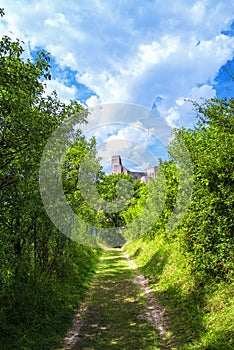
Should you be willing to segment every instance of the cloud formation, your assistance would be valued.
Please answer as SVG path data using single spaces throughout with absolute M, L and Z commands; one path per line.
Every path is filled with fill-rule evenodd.
M 58 68 L 52 81 L 48 83 L 48 92 L 55 88 L 58 92 L 60 97 L 66 101 L 74 97 L 91 108 L 101 103 L 120 102 L 138 104 L 148 108 L 154 107 L 165 119 L 171 127 L 180 126 L 194 126 L 194 115 L 191 104 L 183 102 L 188 98 L 197 100 L 201 97 L 209 98 L 215 95 L 218 83 L 217 75 L 220 69 L 229 60 L 233 60 L 234 38 L 230 29 L 233 21 L 233 0 L 227 0 L 170 0 L 166 1 L 158 0 L 124 0 L 110 1 L 94 0 L 90 1 L 80 0 L 58 1 L 38 0 L 26 1 L 2 0 L 6 15 L 0 22 L 0 32 L 25 41 L 26 51 L 44 48 L 51 53 Z M 74 78 L 70 83 L 63 78 L 66 68 L 73 72 Z

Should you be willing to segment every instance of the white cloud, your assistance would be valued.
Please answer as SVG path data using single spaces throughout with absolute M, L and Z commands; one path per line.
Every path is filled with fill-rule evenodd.
M 191 91 L 189 97 L 190 98 L 193 100 L 197 101 L 202 97 L 206 99 L 212 98 L 215 94 L 215 92 L 214 88 L 210 85 L 205 84 L 199 87 L 194 87 Z
M 63 68 L 67 66 L 77 72 L 76 80 L 86 85 L 94 92 L 87 97 L 86 105 L 91 109 L 102 102 L 124 102 L 141 105 L 149 108 L 157 96 L 164 97 L 158 109 L 171 127 L 181 125 L 190 126 L 195 122 L 191 104 L 183 102 L 186 97 L 197 100 L 201 97 L 212 97 L 215 93 L 213 82 L 220 67 L 233 57 L 234 41 L 233 37 L 226 36 L 221 32 L 229 27 L 233 19 L 233 0 L 200 0 L 189 2 L 185 0 L 168 0 L 136 1 L 130 0 L 104 1 L 94 0 L 89 2 L 84 0 L 56 1 L 40 0 L 28 1 L 2 0 L 1 7 L 5 8 L 6 15 L 0 21 L 0 32 L 19 38 L 30 44 L 33 49 L 39 46 L 48 50 L 55 58 L 57 63 Z M 56 89 L 60 97 L 67 101 L 77 96 L 76 85 L 68 87 L 61 77 L 57 77 L 48 84 L 47 92 Z M 118 120 L 118 115 L 107 108 L 105 117 L 101 114 L 96 116 L 100 123 Z M 153 129 L 155 121 L 151 115 L 142 125 Z M 139 119 L 137 115 L 125 114 L 126 121 L 130 124 Z M 128 130 L 123 128 L 122 132 L 127 137 Z
M 49 95 L 50 94 L 55 90 L 61 100 L 67 103 L 72 99 L 76 99 L 75 98 L 77 94 L 77 90 L 75 86 L 71 86 L 69 87 L 67 86 L 63 83 L 57 80 L 51 80 L 46 82 L 46 86 L 45 93 Z
M 167 59 L 171 54 L 176 52 L 178 50 L 179 44 L 179 38 L 177 37 L 165 35 L 160 42 L 153 41 L 150 45 L 141 45 L 139 48 L 140 53 L 139 56 L 142 62 L 152 64 L 158 64 L 163 61 Z
M 142 144 L 137 144 L 133 141 L 125 139 L 116 139 L 114 140 L 109 140 L 105 143 L 100 145 L 98 148 L 98 154 L 102 159 L 103 164 L 107 164 L 111 159 L 112 155 L 121 155 L 122 163 L 130 170 L 136 170 L 145 171 L 150 166 L 158 164 L 158 159 L 146 148 Z
M 45 25 L 53 27 L 58 28 L 62 25 L 62 26 L 66 25 L 70 24 L 69 23 L 64 14 L 59 12 L 56 12 L 51 18 L 47 18 L 44 22 Z
M 165 119 L 169 125 L 173 128 L 183 126 L 185 122 L 188 127 L 193 127 L 195 119 L 194 120 L 195 113 L 193 103 L 188 101 L 188 99 L 192 101 L 199 101 L 201 97 L 205 99 L 211 98 L 215 96 L 215 91 L 213 87 L 205 84 L 200 87 L 196 87 L 191 89 L 190 93 L 186 97 L 181 97 L 176 100 L 176 104 L 168 110 L 163 108 L 163 102 L 160 106 L 161 110 L 161 114 L 165 117 Z
M 146 148 L 155 142 L 155 137 L 150 132 L 150 130 L 144 129 L 142 123 L 138 121 L 138 122 L 124 126 L 120 129 L 116 135 L 113 135 L 109 137 L 106 141 L 106 142 L 117 141 L 125 140 L 137 143 L 139 142 L 142 147 Z
M 99 124 L 97 121 L 96 126 L 92 127 L 92 123 L 87 125 L 84 129 L 86 129 L 85 134 L 88 138 L 91 135 L 96 137 L 98 154 L 103 160 L 103 164 L 107 164 L 113 155 L 120 155 L 128 164 L 131 159 L 132 163 L 131 166 L 136 169 L 136 167 L 146 169 L 150 164 L 154 166 L 158 162 L 157 158 L 163 154 L 165 154 L 165 147 L 159 137 L 155 136 L 159 133 L 152 128 L 143 128 L 143 121 L 138 120 L 132 123 L 120 122 L 107 123 Z M 135 107 L 125 106 L 126 110 L 128 111 L 132 110 L 134 112 Z M 101 108 L 99 113 L 104 113 L 104 117 L 99 119 L 105 120 L 106 113 Z M 115 111 L 113 105 L 112 109 L 113 115 Z M 167 128 L 165 121 L 163 125 Z M 153 149 L 157 152 L 152 152 L 151 149 Z M 157 157 L 153 155 L 157 153 Z M 143 117 L 142 112 L 141 115 Z
M 93 108 L 91 107 L 97 106 L 101 103 L 100 102 L 99 98 L 95 95 L 91 95 L 86 101 L 86 104 L 88 108 Z
M 205 20 L 206 12 L 206 1 L 197 1 L 191 8 L 191 18 L 193 22 L 195 25 L 201 23 Z

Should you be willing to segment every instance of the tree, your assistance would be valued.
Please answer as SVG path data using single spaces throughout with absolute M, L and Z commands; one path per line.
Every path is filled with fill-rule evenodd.
M 234 244 L 233 235 L 234 223 L 233 219 L 234 199 L 234 195 L 233 191 L 234 185 L 234 120 L 233 116 L 234 112 L 234 99 L 229 100 L 214 98 L 205 102 L 201 105 L 195 104 L 198 112 L 198 127 L 194 130 L 180 131 L 188 149 L 189 149 L 194 166 L 194 189 L 191 203 L 186 219 L 183 224 L 180 233 L 186 248 L 193 269 L 204 278 L 204 276 L 210 276 L 220 278 L 227 276 L 233 271 L 234 262 L 233 258 L 234 254 L 233 248 Z
M 34 61 L 23 59 L 23 46 L 18 40 L 13 41 L 8 37 L 3 37 L 0 41 L 0 193 L 1 206 L 0 213 L 0 305 L 0 332 L 2 336 L 0 342 L 0 348 L 31 349 L 41 345 L 47 348 L 54 348 L 59 346 L 57 339 L 61 336 L 61 320 L 66 320 L 72 309 L 77 307 L 85 288 L 98 252 L 90 247 L 75 243 L 58 230 L 47 215 L 42 201 L 39 189 L 39 171 L 41 158 L 51 134 L 61 126 L 65 127 L 65 142 L 72 134 L 71 120 L 75 121 L 77 125 L 86 121 L 87 111 L 75 101 L 71 101 L 66 105 L 59 100 L 56 93 L 46 96 L 45 81 L 50 78 L 49 67 L 49 55 L 43 51 L 39 52 Z M 62 139 L 57 139 L 54 145 L 59 147 Z M 53 174 L 54 170 L 52 164 L 48 171 Z M 75 189 L 67 186 L 68 194 Z
M 85 121 L 87 113 L 76 101 L 71 101 L 69 105 L 60 102 L 55 93 L 45 98 L 45 86 L 43 80 L 50 79 L 49 68 L 49 55 L 43 51 L 39 52 L 34 62 L 29 60 L 25 61 L 22 56 L 23 48 L 19 40 L 13 41 L 5 35 L 0 42 L 0 170 L 1 207 L 0 220 L 0 230 L 1 234 L 0 247 L 3 266 L 2 280 L 6 283 L 7 278 L 9 282 L 15 275 L 22 276 L 28 271 L 33 271 L 36 258 L 38 262 L 37 266 L 41 266 L 46 271 L 57 254 L 61 254 L 61 247 L 64 243 L 60 235 L 49 221 L 45 213 L 39 192 L 38 179 L 40 160 L 44 147 L 53 130 L 65 119 L 77 115 L 77 123 Z

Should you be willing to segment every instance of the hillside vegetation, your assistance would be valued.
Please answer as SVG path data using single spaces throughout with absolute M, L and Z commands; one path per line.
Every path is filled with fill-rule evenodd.
M 143 273 L 150 278 L 155 290 L 156 295 L 165 307 L 170 317 L 172 325 L 172 332 L 179 349 L 234 349 L 234 329 L 233 325 L 234 303 L 234 286 L 233 282 L 234 270 L 234 175 L 234 100 L 221 100 L 213 99 L 201 105 L 196 105 L 198 112 L 198 120 L 197 127 L 193 130 L 177 130 L 176 137 L 169 150 L 172 154 L 171 161 L 161 164 L 162 171 L 165 176 L 166 188 L 166 198 L 164 208 L 157 222 L 147 233 L 141 232 L 141 237 L 125 246 L 126 251 L 133 257 Z M 183 210 L 183 199 L 179 204 L 179 209 L 176 215 L 178 219 L 177 226 L 174 230 L 169 230 L 167 224 L 176 202 L 180 185 L 178 180 L 177 169 L 180 164 L 173 156 L 173 150 L 182 138 L 190 154 L 193 165 L 193 190 L 190 203 L 184 217 L 180 217 Z M 128 219 L 136 217 L 142 208 L 141 204 L 145 201 L 141 198 L 138 203 L 131 207 L 123 216 Z M 162 195 L 162 175 L 160 172 L 155 182 L 159 205 Z M 147 218 L 142 217 L 142 222 L 137 228 L 144 227 Z M 132 226 L 128 235 L 132 236 L 137 227 Z M 184 182 L 184 191 L 187 184 Z
M 0 133 L 0 185 L 1 195 L 0 232 L 0 335 L 0 346 L 1 350 L 10 349 L 51 349 L 57 347 L 62 337 L 70 325 L 73 313 L 83 299 L 100 253 L 100 250 L 76 243 L 64 235 L 55 227 L 46 214 L 40 195 L 38 176 L 41 156 L 45 145 L 52 132 L 59 126 L 66 117 L 76 117 L 77 123 L 84 123 L 88 112 L 76 102 L 72 100 L 68 106 L 57 99 L 56 93 L 45 97 L 45 86 L 43 81 L 50 79 L 49 68 L 49 56 L 41 50 L 33 62 L 23 59 L 23 49 L 20 41 L 14 41 L 4 36 L 0 42 L 0 120 L 1 124 Z M 84 154 L 93 144 L 84 141 L 79 151 Z
M 128 175 L 104 175 L 97 156 L 95 139 L 86 140 L 79 129 L 74 131 L 68 120 L 74 120 L 77 126 L 87 122 L 88 113 L 76 100 L 64 105 L 58 98 L 56 92 L 46 97 L 45 88 L 46 80 L 50 79 L 49 55 L 41 50 L 33 60 L 26 60 L 22 45 L 19 41 L 4 36 L 0 42 L 0 178 L 1 202 L 0 225 L 0 331 L 1 335 L 0 346 L 1 350 L 14 349 L 25 350 L 56 349 L 71 324 L 73 314 L 84 298 L 101 252 L 101 245 L 116 242 L 120 245 L 127 241 L 125 248 L 134 259 L 144 274 L 150 277 L 157 296 L 166 309 L 171 321 L 171 332 L 179 349 L 232 349 L 234 345 L 233 323 L 234 229 L 234 185 L 234 100 L 212 99 L 196 106 L 198 113 L 198 123 L 194 130 L 175 130 L 175 137 L 169 148 L 170 160 L 160 163 L 157 178 L 146 184 L 135 181 Z M 81 219 L 78 233 L 73 230 L 73 216 L 69 219 L 71 223 L 64 236 L 49 218 L 46 211 L 60 208 L 59 201 L 50 202 L 50 207 L 45 209 L 40 195 L 45 189 L 39 182 L 40 161 L 45 147 L 52 133 L 61 125 L 65 126 L 64 137 L 69 147 L 64 159 L 59 161 L 51 156 L 51 149 L 47 150 L 48 171 L 58 181 L 57 167 L 62 167 L 61 179 L 65 197 L 74 214 Z M 104 210 L 103 201 L 109 202 L 111 211 Z M 127 225 L 125 232 L 115 229 Z M 54 145 L 59 147 L 61 139 L 57 138 Z M 76 234 L 83 240 L 75 243 Z M 121 180 L 123 185 L 120 192 L 118 185 Z M 100 196 L 95 197 L 94 186 Z M 129 187 L 134 194 L 129 198 Z M 77 181 L 81 172 L 83 181 Z M 92 224 L 96 229 L 90 233 Z M 187 148 L 185 154 L 182 144 Z M 54 193 L 52 187 L 49 197 Z

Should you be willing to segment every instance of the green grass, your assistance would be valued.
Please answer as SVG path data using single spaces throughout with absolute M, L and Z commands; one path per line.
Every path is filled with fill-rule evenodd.
M 125 249 L 135 261 L 142 273 L 150 278 L 151 284 L 155 292 L 156 297 L 166 309 L 171 321 L 171 329 L 177 350 L 225 350 L 234 348 L 234 284 L 225 282 L 216 283 L 215 281 L 210 281 L 202 285 L 197 282 L 195 276 L 191 274 L 189 269 L 186 265 L 186 260 L 177 241 L 171 243 L 165 242 L 162 235 L 151 241 L 147 241 L 142 238 L 125 246 Z
M 92 349 L 99 350 L 110 349 L 129 350 L 152 349 L 156 350 L 162 348 L 157 330 L 148 322 L 143 317 L 146 303 L 146 299 L 139 285 L 133 284 L 132 281 L 135 276 L 134 272 L 129 266 L 128 262 L 119 250 L 109 250 L 104 253 L 104 258 L 97 273 L 88 302 L 88 307 L 84 317 L 80 338 L 74 350 L 83 349 Z
M 82 253 L 78 260 L 73 262 L 62 271 L 67 273 L 60 279 L 55 278 L 45 283 L 30 281 L 31 280 L 23 281 L 16 280 L 14 284 L 10 286 L 9 291 L 0 296 L 0 350 L 49 350 L 58 349 L 62 339 L 71 325 L 74 313 L 84 299 L 96 267 L 100 254 L 100 252 L 94 250 L 89 252 L 86 248 Z
M 26 283 L 17 281 L 6 294 L 1 296 L 0 323 L 0 350 L 50 350 L 61 349 L 62 340 L 72 323 L 73 314 L 88 293 L 88 307 L 85 316 L 80 340 L 73 350 L 108 349 L 134 350 L 147 349 L 151 350 L 164 349 L 156 329 L 148 322 L 143 317 L 146 299 L 140 287 L 132 283 L 135 273 L 129 266 L 127 261 L 119 250 L 109 250 L 104 252 L 103 261 L 98 267 L 94 282 L 88 290 L 98 259 L 98 254 L 86 258 L 78 265 L 70 266 L 68 270 L 74 272 L 56 283 L 40 284 Z M 131 255 L 142 273 L 148 277 L 155 292 L 156 297 L 165 308 L 171 322 L 170 332 L 174 350 L 230 350 L 234 348 L 234 283 L 210 281 L 202 285 L 198 283 L 187 267 L 185 258 L 179 246 L 179 242 L 167 243 L 162 236 L 150 242 L 142 238 L 125 246 L 125 250 Z

